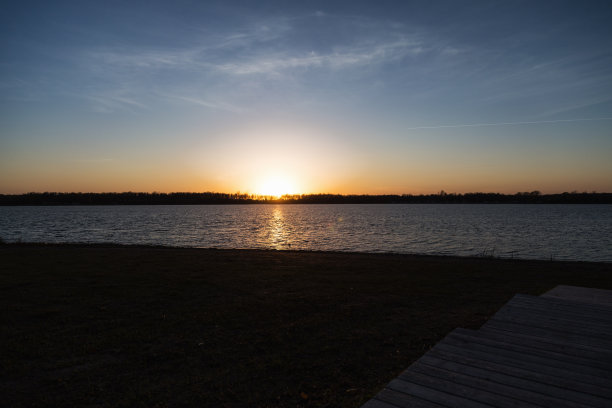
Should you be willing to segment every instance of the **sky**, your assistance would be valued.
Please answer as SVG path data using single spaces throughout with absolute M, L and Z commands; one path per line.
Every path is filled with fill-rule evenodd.
M 203 191 L 273 194 L 288 193 L 397 194 L 534 191 L 557 193 L 568 191 L 612 192 L 612 5 L 607 1 L 299 1 L 125 1 L 16 2 L 3 6 L 0 23 L 0 193 L 44 192 Z

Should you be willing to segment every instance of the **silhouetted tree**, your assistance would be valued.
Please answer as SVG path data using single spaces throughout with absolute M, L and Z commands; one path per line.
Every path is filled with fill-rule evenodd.
M 565 192 L 561 194 L 543 194 L 539 191 L 521 192 L 511 195 L 496 193 L 484 193 L 480 192 L 460 194 L 450 193 L 441 190 L 439 194 L 421 195 L 349 195 L 327 194 L 287 195 L 280 197 L 252 195 L 238 192 L 233 194 L 209 192 L 199 193 L 178 192 L 174 193 L 151 193 L 135 192 L 113 193 L 58 193 L 54 192 L 32 193 L 13 195 L 0 195 L 0 205 L 9 206 L 24 205 L 182 205 L 221 204 L 255 204 L 284 203 L 319 204 L 363 204 L 386 203 L 410 203 L 414 204 L 445 203 L 451 204 L 464 203 L 488 203 L 492 204 L 515 203 L 573 203 L 612 204 L 612 193 Z

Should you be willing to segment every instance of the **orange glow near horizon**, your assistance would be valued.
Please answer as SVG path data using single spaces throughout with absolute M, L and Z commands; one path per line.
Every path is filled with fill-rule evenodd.
M 273 120 L 235 125 L 211 134 L 197 132 L 188 135 L 194 142 L 184 146 L 178 144 L 163 152 L 147 145 L 136 145 L 113 149 L 88 151 L 78 146 L 64 149 L 45 144 L 38 145 L 23 156 L 17 149 L 0 150 L 0 194 L 19 194 L 31 192 L 199 192 L 242 193 L 279 197 L 286 194 L 433 194 L 443 190 L 448 193 L 497 192 L 505 194 L 538 190 L 545 194 L 578 191 L 612 191 L 612 169 L 609 159 L 609 149 L 601 148 L 591 154 L 579 144 L 571 153 L 564 150 L 563 145 L 547 145 L 545 157 L 540 152 L 545 140 L 538 141 L 536 132 L 531 140 L 536 145 L 529 150 L 514 144 L 494 149 L 494 143 L 480 145 L 467 139 L 457 140 L 458 136 L 437 135 L 431 136 L 415 135 L 395 140 L 393 150 L 369 137 L 375 131 L 343 129 L 339 126 L 280 121 L 276 125 Z M 125 140 L 135 136 L 125 133 Z M 451 151 L 444 149 L 449 144 Z
M 286 177 L 279 175 L 273 175 L 262 180 L 257 187 L 254 192 L 257 195 L 273 196 L 277 198 L 287 194 L 293 195 L 294 194 L 300 194 L 301 192 L 296 189 L 295 183 L 294 183 Z

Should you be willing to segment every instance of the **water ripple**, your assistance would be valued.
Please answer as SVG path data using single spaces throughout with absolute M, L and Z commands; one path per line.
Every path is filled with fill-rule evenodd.
M 518 258 L 603 261 L 612 262 L 612 205 L 386 205 L 266 205 L 180 206 L 0 207 L 0 239 L 11 242 L 91 242 L 134 244 L 149 244 L 194 247 L 291 249 L 371 252 L 387 252 Z

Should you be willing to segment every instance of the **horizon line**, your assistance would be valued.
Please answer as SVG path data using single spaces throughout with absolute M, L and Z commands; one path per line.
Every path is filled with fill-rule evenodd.
M 588 191 L 581 191 L 575 190 L 551 193 L 545 193 L 540 190 L 522 191 L 517 191 L 513 193 L 504 193 L 496 191 L 479 191 L 457 192 L 448 192 L 442 189 L 437 192 L 427 193 L 382 193 L 378 194 L 368 193 L 335 193 L 329 192 L 284 194 L 279 196 L 271 194 L 262 194 L 238 191 L 233 193 L 229 192 L 209 191 L 174 191 L 170 192 L 150 191 L 111 191 L 101 192 L 73 191 L 69 192 L 51 191 L 38 192 L 34 191 L 22 193 L 0 193 L 0 196 L 16 196 L 31 195 L 54 194 L 62 195 L 77 194 L 91 194 L 95 195 L 116 194 L 144 194 L 151 195 L 158 194 L 162 195 L 183 194 L 192 194 L 235 195 L 257 197 L 275 197 L 280 198 L 285 197 L 308 196 L 326 195 L 343 196 L 405 196 L 454 195 L 479 194 L 488 194 L 511 195 L 530 194 L 543 196 L 548 195 L 577 194 L 612 194 L 612 192 Z

